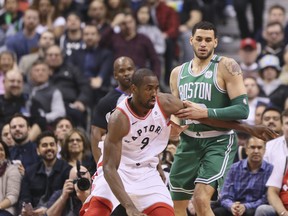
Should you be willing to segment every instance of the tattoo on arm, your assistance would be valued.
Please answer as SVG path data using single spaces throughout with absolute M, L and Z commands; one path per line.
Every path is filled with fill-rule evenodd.
M 223 60 L 224 67 L 225 66 L 228 71 L 232 76 L 237 75 L 242 75 L 242 71 L 238 63 L 233 59 L 224 58 L 226 59 Z

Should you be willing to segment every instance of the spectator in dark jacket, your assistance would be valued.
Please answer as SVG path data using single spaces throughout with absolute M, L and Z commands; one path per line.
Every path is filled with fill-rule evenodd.
M 55 44 L 47 49 L 45 56 L 45 60 L 48 65 L 52 71 L 52 74 L 50 78 L 50 83 L 52 84 L 60 90 L 63 96 L 64 101 L 66 110 L 66 114 L 72 118 L 79 126 L 85 126 L 85 113 L 86 109 L 90 102 L 91 92 L 88 79 L 83 76 L 77 67 L 74 66 L 65 62 L 62 55 L 60 47 Z

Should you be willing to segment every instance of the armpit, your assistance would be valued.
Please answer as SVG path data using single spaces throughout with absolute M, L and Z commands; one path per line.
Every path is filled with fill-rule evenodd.
M 230 58 L 224 58 L 222 64 L 223 62 L 223 64 L 229 73 L 234 76 L 235 75 L 242 75 L 242 71 L 239 65 L 234 59 Z

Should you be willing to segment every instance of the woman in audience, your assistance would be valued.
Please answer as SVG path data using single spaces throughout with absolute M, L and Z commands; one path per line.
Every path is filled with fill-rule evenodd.
M 72 121 L 69 117 L 61 117 L 57 119 L 56 120 L 55 122 L 54 133 L 57 139 L 58 145 L 58 151 L 57 158 L 61 158 L 60 152 L 63 147 L 65 138 L 68 133 L 74 128 L 74 125 Z
M 150 39 L 154 46 L 155 50 L 158 55 L 163 57 L 164 51 L 165 53 L 166 47 L 165 40 L 160 29 L 156 26 L 151 23 L 153 23 L 150 14 L 150 10 L 148 6 L 149 5 L 143 5 L 141 6 L 140 6 L 136 13 L 136 19 L 138 27 L 137 28 L 137 32 L 146 35 Z
M 62 34 L 64 33 L 65 27 L 65 22 L 66 24 L 65 18 L 60 15 L 59 10 L 56 3 L 54 7 L 53 4 L 52 0 L 34 0 L 31 6 L 31 8 L 35 9 L 35 10 L 39 11 L 40 19 L 40 24 L 37 28 L 37 32 L 40 34 L 49 29 L 53 31 L 54 34 L 56 39 L 59 39 Z
M 12 137 L 10 131 L 10 126 L 8 123 L 4 125 L 3 126 L 1 130 L 1 140 L 5 142 L 9 148 L 10 147 L 11 147 L 15 145 L 15 142 Z
M 0 215 L 3 216 L 11 216 L 15 215 L 15 210 L 16 212 L 14 205 L 18 200 L 20 189 L 21 180 L 21 176 L 19 171 L 17 167 L 17 165 L 12 164 L 10 160 L 9 159 L 9 153 L 8 146 L 2 141 L 0 141 L 0 188 L 1 186 L 0 193 Z
M 104 0 L 104 2 L 107 8 L 107 18 L 109 22 L 112 22 L 117 15 L 128 12 L 131 12 L 131 9 L 125 0 Z
M 87 137 L 86 137 L 85 133 L 78 129 L 74 129 L 69 132 L 65 138 L 63 147 L 61 152 L 62 158 L 63 159 L 67 161 L 71 166 L 75 167 L 77 163 L 77 161 L 80 161 L 81 165 L 85 166 L 89 171 L 89 172 L 94 174 L 96 170 L 95 164 L 90 148 L 90 144 Z

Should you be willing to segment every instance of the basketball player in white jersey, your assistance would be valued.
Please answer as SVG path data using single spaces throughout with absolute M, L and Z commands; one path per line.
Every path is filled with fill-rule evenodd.
M 123 205 L 127 212 L 128 216 L 174 216 L 173 203 L 168 190 L 161 178 L 156 168 L 159 161 L 158 156 L 165 148 L 168 142 L 170 131 L 170 115 L 183 108 L 183 102 L 172 95 L 159 93 L 159 83 L 155 74 L 148 69 L 138 69 L 132 77 L 132 97 L 128 97 L 118 105 L 110 117 L 108 125 L 108 132 L 104 144 L 103 171 L 101 166 L 97 171 L 98 175 L 94 180 L 95 187 L 80 212 L 80 216 L 108 216 L 119 203 Z M 214 121 L 213 124 L 216 122 L 220 125 L 221 121 Z M 242 129 L 239 125 L 236 129 Z M 258 136 L 262 133 L 258 131 Z

